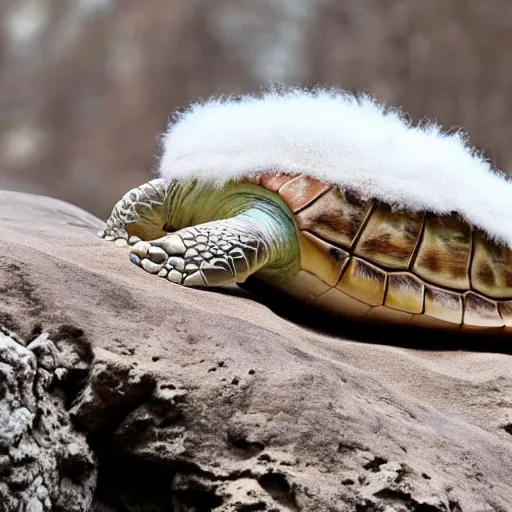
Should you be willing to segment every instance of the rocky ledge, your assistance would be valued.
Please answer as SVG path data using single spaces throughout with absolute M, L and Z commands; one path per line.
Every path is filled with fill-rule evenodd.
M 336 322 L 328 331 L 319 322 L 300 325 L 292 310 L 285 313 L 244 292 L 233 289 L 208 291 L 185 289 L 148 274 L 129 263 L 127 251 L 94 237 L 102 222 L 81 210 L 51 198 L 0 191 L 0 474 L 0 511 L 117 512 L 132 511 L 173 512 L 298 511 L 417 512 L 505 511 L 512 510 L 512 361 L 506 342 L 473 346 L 429 336 L 420 343 L 415 336 L 387 331 L 368 332 Z

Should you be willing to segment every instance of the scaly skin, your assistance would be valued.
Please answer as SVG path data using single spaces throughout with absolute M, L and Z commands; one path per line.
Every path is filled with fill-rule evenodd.
M 277 195 L 251 184 L 229 184 L 222 188 L 192 183 L 167 182 L 157 178 L 130 191 L 116 204 L 104 230 L 97 235 L 120 245 L 132 245 L 130 260 L 145 270 L 186 286 L 216 286 L 244 282 L 249 275 L 259 272 L 259 276 L 266 280 L 283 281 L 298 273 L 300 260 L 297 231 L 291 212 Z
M 165 205 L 168 194 L 168 184 L 163 179 L 155 179 L 129 191 L 115 205 L 104 230 L 100 231 L 97 235 L 120 246 L 128 244 L 130 236 L 135 237 L 131 240 L 142 239 L 153 239 L 162 236 L 164 232 L 162 222 L 166 215 Z

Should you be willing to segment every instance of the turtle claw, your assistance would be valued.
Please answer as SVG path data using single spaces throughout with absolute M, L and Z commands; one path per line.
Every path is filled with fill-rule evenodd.
M 135 264 L 135 265 L 140 266 L 141 261 L 140 257 L 136 254 L 132 253 L 130 253 L 130 261 Z
M 112 228 L 107 225 L 105 229 L 98 232 L 97 235 L 100 238 L 104 239 L 104 240 L 113 242 L 117 246 L 127 246 L 129 242 L 128 241 L 129 239 L 128 234 L 125 229 L 120 227 L 116 229 L 117 228 Z

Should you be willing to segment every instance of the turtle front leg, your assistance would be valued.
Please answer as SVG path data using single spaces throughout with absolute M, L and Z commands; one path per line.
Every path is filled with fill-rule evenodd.
M 169 281 L 187 286 L 217 286 L 244 282 L 248 276 L 259 271 L 278 280 L 288 278 L 298 271 L 300 263 L 298 240 L 295 226 L 289 216 L 276 207 L 273 211 L 252 209 L 234 217 L 188 227 L 149 242 L 139 242 L 132 247 L 130 257 L 132 262 L 140 266 L 146 271 L 168 279 Z
M 105 229 L 99 232 L 98 236 L 106 240 L 113 241 L 118 245 L 125 245 L 133 243 L 139 240 L 150 240 L 160 237 L 165 233 L 164 228 L 166 220 L 166 201 L 169 185 L 164 179 L 155 179 L 129 191 L 116 203 L 108 220 Z

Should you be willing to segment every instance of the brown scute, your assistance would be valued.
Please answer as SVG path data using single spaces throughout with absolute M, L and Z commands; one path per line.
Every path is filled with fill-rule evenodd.
M 403 260 L 408 258 L 411 253 L 404 247 L 400 247 L 394 244 L 390 233 L 380 233 L 371 238 L 366 239 L 359 244 L 359 248 L 355 254 L 373 257 L 375 255 L 387 254 L 391 259 Z
M 390 273 L 388 276 L 388 284 L 385 302 L 385 305 L 391 308 L 402 311 L 417 314 L 423 312 L 424 298 L 424 284 L 415 276 L 409 273 Z
M 461 324 L 463 319 L 463 307 L 461 294 L 432 286 L 425 285 L 425 297 L 424 314 L 433 318 L 456 324 Z
M 391 207 L 383 204 L 378 204 L 372 213 L 355 247 L 354 254 L 389 268 L 404 270 L 408 268 L 412 256 L 421 232 L 423 217 L 421 213 L 416 214 L 403 211 L 393 211 Z
M 335 233 L 343 226 L 343 222 L 341 222 L 343 215 L 341 211 L 339 216 L 330 214 L 321 210 L 314 219 L 314 223 L 307 215 L 307 213 L 303 215 L 304 211 L 299 213 L 297 217 L 299 222 L 299 228 L 306 230 L 315 230 L 319 231 L 318 227 L 326 229 Z M 313 208 L 316 206 L 314 205 L 309 208 Z
M 488 287 L 492 288 L 496 286 L 496 278 L 492 268 L 488 263 L 485 262 L 475 269 L 476 270 L 478 282 L 480 282 L 484 284 Z
M 281 173 L 271 173 L 267 174 L 260 175 L 260 185 L 268 190 L 273 192 L 277 192 L 280 188 L 280 187 L 293 178 L 293 176 L 287 174 Z
M 383 305 L 386 283 L 386 272 L 375 266 L 365 261 L 355 257 L 352 257 L 337 287 L 339 289 L 348 295 L 368 305 L 373 306 Z
M 449 260 L 449 256 L 439 251 L 435 248 L 430 248 L 432 249 L 425 250 L 420 259 L 420 265 L 422 266 L 432 273 L 436 273 L 441 271 Z
M 281 197 L 286 203 L 292 212 L 296 212 L 311 203 L 329 189 L 329 185 L 318 180 L 302 175 L 294 178 L 288 181 L 279 188 L 278 192 Z
M 458 255 L 456 251 L 453 255 L 437 248 L 433 247 L 425 250 L 417 261 L 417 268 L 422 268 L 428 271 L 429 275 L 438 274 L 447 274 L 454 279 L 466 281 L 467 275 L 467 271 L 465 266 L 461 264 L 460 254 Z M 450 287 L 457 288 L 456 286 L 451 285 L 449 281 L 445 284 Z M 443 284 L 441 283 L 437 283 L 434 278 L 433 281 L 437 284 Z M 464 290 L 467 287 L 459 287 Z
M 413 267 L 414 272 L 428 281 L 440 286 L 461 290 L 466 290 L 470 289 L 469 272 L 469 267 L 472 249 L 472 240 L 471 229 L 458 215 L 442 216 L 436 216 L 432 214 L 426 214 L 423 235 Z
M 475 231 L 475 247 L 471 270 L 472 287 L 477 291 L 493 298 L 502 299 L 512 299 L 512 251 L 506 246 L 493 242 L 485 235 L 479 231 Z
M 299 229 L 312 232 L 324 239 L 335 243 L 346 248 L 350 248 L 365 219 L 372 207 L 371 203 L 360 201 L 356 197 L 345 194 L 336 189 L 331 189 L 321 196 L 315 201 L 300 212 L 296 216 Z
M 468 292 L 464 298 L 464 325 L 470 326 L 487 327 L 498 327 L 506 325 L 498 310 L 498 306 L 496 302 L 483 297 L 473 292 Z
M 336 247 L 308 232 L 302 232 L 299 238 L 301 262 L 301 268 L 314 275 L 326 283 L 331 286 L 336 286 L 349 257 L 348 253 L 342 249 Z

